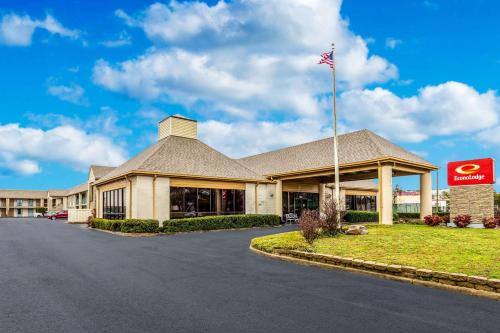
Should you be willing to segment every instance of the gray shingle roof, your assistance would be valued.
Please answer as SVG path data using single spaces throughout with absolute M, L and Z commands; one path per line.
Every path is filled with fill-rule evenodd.
M 68 195 L 68 190 L 54 189 L 50 189 L 49 191 L 48 189 L 49 196 L 54 197 L 63 197 Z
M 86 182 L 81 184 L 80 184 L 68 190 L 67 195 L 71 195 L 83 192 L 88 190 L 88 183 Z
M 48 194 L 48 192 L 43 190 L 15 190 L 4 189 L 0 190 L 0 198 L 19 199 L 43 199 L 47 198 Z
M 333 137 L 324 139 L 260 154 L 239 159 L 240 162 L 258 174 L 269 175 L 284 173 L 292 171 L 334 166 L 333 149 Z M 403 159 L 411 162 L 422 163 L 431 165 L 431 163 L 376 134 L 368 130 L 362 130 L 345 134 L 338 136 L 339 152 L 339 165 L 358 162 L 378 159 L 386 157 L 393 157 Z
M 228 157 L 196 139 L 187 138 L 175 136 L 169 136 L 160 140 L 117 168 L 112 171 L 99 181 L 103 181 L 126 174 L 131 171 L 155 172 L 159 173 L 187 175 L 206 177 L 214 177 L 232 179 L 265 180 L 258 174 L 244 166 L 237 161 Z
M 93 165 L 92 165 L 91 165 L 90 169 L 92 170 L 95 178 L 97 180 L 103 177 L 113 170 L 116 168 L 114 167 Z

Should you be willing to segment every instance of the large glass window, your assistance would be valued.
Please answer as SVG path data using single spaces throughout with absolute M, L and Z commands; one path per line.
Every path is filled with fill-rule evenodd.
M 126 203 L 125 196 L 126 190 L 124 188 L 108 191 L 103 192 L 103 218 L 110 219 L 126 219 Z
M 372 211 L 376 211 L 376 196 L 360 195 L 346 195 L 346 206 L 347 210 L 353 210 Z
M 171 214 L 171 218 L 182 218 L 200 216 L 228 214 L 245 214 L 245 190 L 222 189 L 175 187 L 170 187 Z
M 295 192 L 283 192 L 282 200 L 283 202 L 283 213 L 296 213 L 299 218 L 303 210 L 314 210 L 319 208 L 319 193 Z

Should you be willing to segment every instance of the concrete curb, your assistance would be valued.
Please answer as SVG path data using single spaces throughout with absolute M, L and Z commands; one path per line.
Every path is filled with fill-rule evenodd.
M 452 276 L 455 280 L 450 281 L 455 283 L 459 282 L 470 283 L 470 285 L 476 285 L 472 282 L 468 282 L 467 278 L 477 279 L 476 284 L 489 287 L 487 283 L 492 280 L 492 284 L 500 283 L 500 280 L 481 277 L 468 276 L 464 274 L 437 272 L 425 269 L 417 269 L 413 267 L 394 265 L 388 265 L 375 262 L 343 257 L 317 254 L 299 251 L 281 250 L 275 250 L 272 254 L 255 248 L 250 245 L 250 250 L 257 254 L 273 258 L 296 263 L 309 266 L 316 266 L 324 268 L 335 269 L 364 274 L 386 279 L 452 291 L 470 295 L 488 298 L 500 301 L 500 287 L 491 288 L 496 291 L 478 289 L 469 287 L 465 284 L 461 286 L 448 284 L 439 281 L 445 281 L 444 274 Z M 443 277 L 441 279 L 433 280 L 433 274 Z
M 283 225 L 276 226 L 268 226 L 260 227 L 240 228 L 224 229 L 204 230 L 200 230 L 188 232 L 169 232 L 147 233 L 125 233 L 106 230 L 96 228 L 86 227 L 90 230 L 100 231 L 103 232 L 119 236 L 128 237 L 148 237 L 176 235 L 188 234 L 199 233 L 220 232 L 229 231 L 241 231 L 254 229 L 277 228 L 283 227 Z M 81 224 L 83 223 L 66 223 L 69 224 Z
M 127 233 L 117 232 L 106 230 L 96 228 L 88 227 L 86 228 L 89 230 L 96 231 L 111 234 L 116 236 L 129 237 L 154 237 L 162 235 L 161 233 Z

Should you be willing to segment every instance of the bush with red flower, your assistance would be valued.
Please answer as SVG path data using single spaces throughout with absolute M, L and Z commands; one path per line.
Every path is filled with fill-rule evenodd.
M 495 228 L 497 225 L 497 219 L 493 218 L 495 217 L 490 217 L 488 218 L 486 217 L 482 219 L 483 226 L 486 228 L 491 229 Z
M 431 226 L 436 226 L 440 225 L 443 221 L 443 220 L 440 216 L 436 215 L 428 215 L 424 217 L 424 221 L 426 225 Z
M 453 220 L 454 224 L 458 227 L 460 228 L 464 228 L 466 227 L 472 222 L 471 217 L 470 215 L 458 215 L 453 218 Z

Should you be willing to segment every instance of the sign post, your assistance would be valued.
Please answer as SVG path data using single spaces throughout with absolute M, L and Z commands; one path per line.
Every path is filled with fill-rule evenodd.
M 473 223 L 480 223 L 484 217 L 493 217 L 494 213 L 494 190 L 493 185 L 496 179 L 495 172 L 495 161 L 491 158 L 478 159 L 452 162 L 448 162 L 448 184 L 450 187 L 450 218 L 452 219 L 458 215 L 471 215 Z

